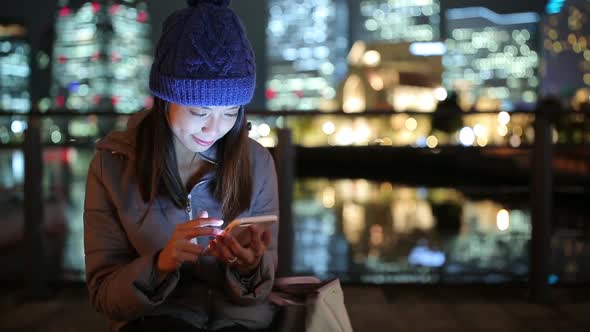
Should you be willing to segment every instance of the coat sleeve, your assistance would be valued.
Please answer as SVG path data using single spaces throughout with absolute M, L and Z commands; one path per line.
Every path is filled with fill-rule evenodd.
M 143 256 L 139 256 L 128 240 L 124 229 L 117 214 L 116 209 L 103 177 L 103 171 L 107 171 L 103 166 L 105 156 L 108 152 L 98 151 L 91 162 L 87 179 L 84 212 L 84 238 L 86 273 L 86 278 L 91 304 L 97 311 L 107 316 L 112 320 L 127 321 L 137 318 L 148 312 L 163 301 L 174 289 L 179 279 L 178 272 L 162 275 L 158 274 L 155 267 L 155 259 L 157 252 Z M 111 166 L 108 171 L 114 171 Z
M 277 242 L 279 226 L 276 222 L 272 229 L 272 240 L 271 244 L 267 249 L 262 258 L 259 267 L 252 276 L 245 278 L 240 277 L 238 273 L 227 265 L 225 267 L 225 289 L 231 300 L 235 303 L 241 305 L 250 305 L 266 301 L 266 299 L 271 292 L 275 276 L 275 272 L 278 262 Z M 269 215 L 267 214 L 279 215 L 279 203 L 277 182 L 277 178 L 274 161 L 270 153 L 263 147 L 263 152 L 262 165 L 256 165 L 261 169 L 255 170 L 260 180 L 252 205 L 251 212 L 251 216 Z

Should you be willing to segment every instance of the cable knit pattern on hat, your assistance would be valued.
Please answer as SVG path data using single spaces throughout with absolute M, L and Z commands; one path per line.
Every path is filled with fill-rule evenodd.
M 156 52 L 150 75 L 150 89 L 153 94 L 167 101 L 185 105 L 220 106 L 244 105 L 251 101 L 255 86 L 255 64 L 254 53 L 246 35 L 244 27 L 236 14 L 228 7 L 230 0 L 190 0 L 189 7 L 171 14 L 164 23 L 162 35 L 157 45 Z

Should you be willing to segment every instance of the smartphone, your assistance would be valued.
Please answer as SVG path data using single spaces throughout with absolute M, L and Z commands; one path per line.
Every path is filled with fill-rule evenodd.
M 259 216 L 242 218 L 236 219 L 231 222 L 224 230 L 224 232 L 228 232 L 237 239 L 237 240 L 242 246 L 247 247 L 251 242 L 251 234 L 248 228 L 251 225 L 256 225 L 264 230 L 269 229 L 274 224 L 279 221 L 277 215 L 262 215 L 264 216 Z

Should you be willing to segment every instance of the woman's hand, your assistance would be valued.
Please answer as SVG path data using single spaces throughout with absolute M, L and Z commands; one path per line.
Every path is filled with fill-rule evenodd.
M 245 247 L 240 244 L 230 233 L 224 233 L 216 237 L 209 245 L 211 252 L 215 257 L 236 269 L 241 276 L 250 276 L 258 266 L 264 253 L 271 243 L 272 239 L 270 228 L 265 230 L 255 225 L 251 225 L 247 227 L 251 234 L 251 242 L 249 246 Z
M 166 245 L 159 254 L 157 260 L 157 268 L 159 272 L 166 273 L 172 272 L 176 270 L 185 262 L 195 262 L 198 258 L 204 248 L 191 242 L 191 239 L 202 236 L 215 236 L 221 234 L 221 230 L 210 226 L 221 226 L 224 222 L 218 219 L 208 218 L 205 211 L 200 214 L 199 218 L 177 225 Z

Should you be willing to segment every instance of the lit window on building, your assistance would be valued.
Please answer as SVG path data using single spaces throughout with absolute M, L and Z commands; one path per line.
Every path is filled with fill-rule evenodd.
M 346 73 L 346 55 L 348 46 L 348 13 L 346 5 L 343 1 L 330 1 L 332 0 L 298 2 L 281 0 L 270 0 L 269 5 L 269 19 L 267 29 L 267 45 L 268 73 L 265 92 L 267 108 L 271 110 L 312 110 L 337 108 L 335 99 L 337 86 Z
M 354 39 L 371 42 L 378 41 L 397 41 L 416 42 L 435 41 L 440 39 L 440 0 L 364 0 L 359 3 L 359 23 L 355 28 L 356 34 Z
M 588 99 L 583 100 L 578 97 L 588 95 L 587 90 L 590 86 L 590 25 L 589 21 L 590 2 L 583 0 L 571 0 L 563 2 L 552 1 L 546 6 L 548 15 L 544 17 L 542 26 L 543 42 L 543 52 L 544 64 L 543 69 L 542 94 L 560 97 L 569 104 L 571 101 L 573 108 L 579 108 L 579 104 L 588 103 Z
M 126 113 L 135 112 L 151 105 L 151 99 L 147 85 L 152 58 L 150 36 L 151 30 L 146 3 L 141 1 L 86 2 L 77 7 L 64 0 L 58 10 L 55 26 L 56 36 L 53 53 L 52 81 L 51 92 L 52 104 L 55 109 L 65 109 L 83 112 L 93 110 L 113 110 Z
M 444 67 L 443 84 L 448 90 L 458 92 L 463 108 L 475 107 L 479 110 L 495 110 L 499 109 L 510 110 L 516 107 L 531 107 L 536 101 L 540 82 L 538 76 L 539 56 L 537 43 L 539 15 L 535 13 L 498 14 L 482 7 L 473 7 L 469 8 L 453 9 L 447 12 L 447 27 L 448 31 L 447 52 L 443 60 Z

